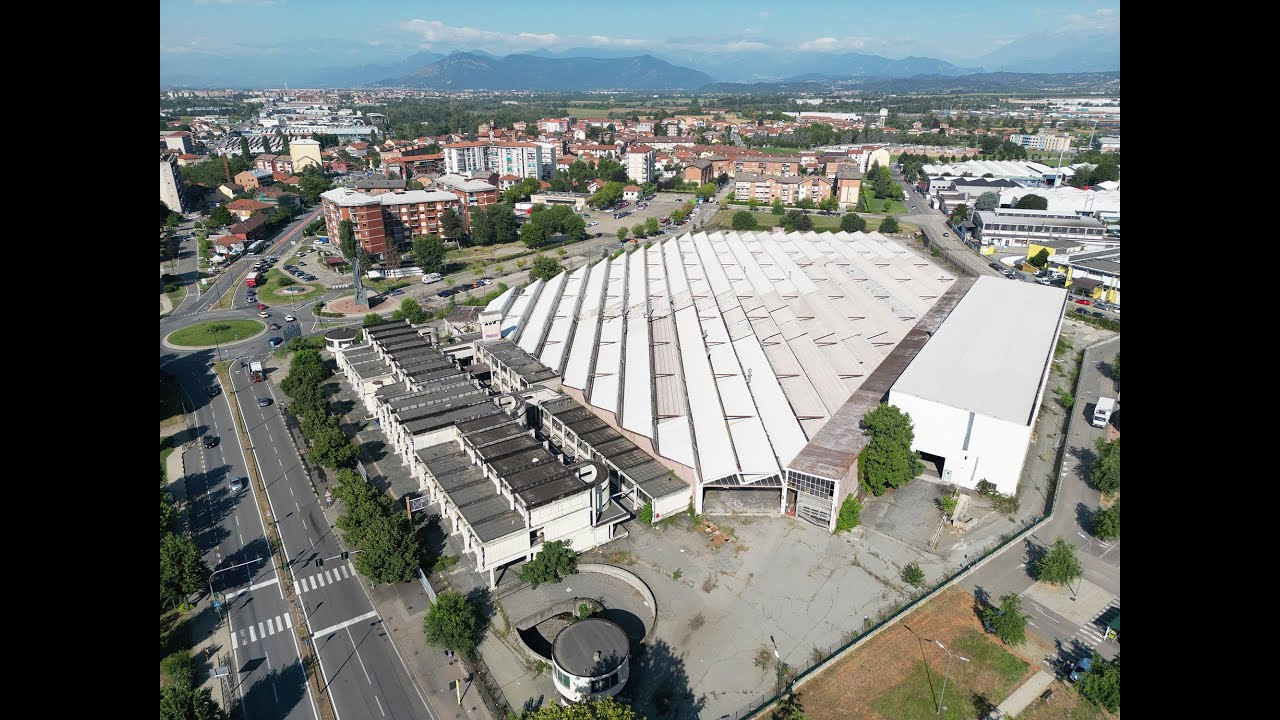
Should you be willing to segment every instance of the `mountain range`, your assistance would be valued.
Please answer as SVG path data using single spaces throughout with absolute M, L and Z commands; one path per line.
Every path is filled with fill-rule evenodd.
M 581 90 L 604 89 L 643 90 L 695 89 L 714 81 L 709 75 L 696 70 L 676 66 L 648 55 L 615 58 L 569 57 L 559 58 L 533 54 L 518 54 L 501 57 L 472 52 L 457 52 L 402 76 L 386 78 L 372 84 L 376 86 L 445 89 L 530 90 Z

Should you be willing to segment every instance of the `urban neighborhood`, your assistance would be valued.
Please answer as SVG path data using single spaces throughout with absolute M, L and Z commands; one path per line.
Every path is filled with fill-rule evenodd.
M 835 9 L 837 24 L 817 28 L 754 0 L 734 9 L 751 26 L 735 35 L 713 7 L 684 8 L 682 22 L 724 29 L 695 41 L 642 14 L 584 6 L 559 21 L 525 7 L 490 13 L 381 0 L 361 19 L 325 0 L 306 5 L 161 2 L 160 189 L 161 718 L 568 720 L 1113 719 L 1119 717 L 1120 231 L 1119 3 L 1049 3 L 1035 19 L 1002 0 L 962 49 L 951 31 L 960 7 Z

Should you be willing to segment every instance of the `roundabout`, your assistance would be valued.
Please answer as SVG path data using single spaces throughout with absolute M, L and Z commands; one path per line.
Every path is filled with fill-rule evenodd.
M 253 339 L 265 333 L 267 328 L 266 324 L 256 319 L 240 318 L 230 318 L 191 325 L 175 331 L 164 337 L 164 343 L 175 348 L 195 350 L 236 344 Z

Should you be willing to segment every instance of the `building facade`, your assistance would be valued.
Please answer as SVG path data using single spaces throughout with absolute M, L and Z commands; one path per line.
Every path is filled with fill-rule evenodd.
M 495 172 L 500 175 L 515 175 L 521 178 L 537 178 L 550 177 L 545 171 L 550 164 L 544 161 L 542 146 L 536 143 L 495 141 L 488 140 L 450 144 L 442 147 L 446 173 L 468 176 L 477 171 Z
M 1103 242 L 1106 229 L 1105 225 L 1097 219 L 1080 216 L 1072 212 L 1064 212 L 1007 208 L 999 208 L 992 211 L 977 211 L 974 218 L 975 232 L 973 241 L 983 246 L 1010 247 L 1027 247 L 1029 243 L 1041 240 L 1079 240 L 1087 243 L 1091 240 Z
M 323 213 L 330 238 L 339 238 L 339 224 L 344 220 L 352 220 L 355 234 L 365 252 L 374 256 L 385 252 L 389 243 L 403 244 L 411 241 L 414 236 L 442 233 L 442 215 L 449 210 L 462 211 L 462 203 L 456 194 L 439 190 L 400 190 L 374 195 L 364 194 L 348 188 L 338 188 L 322 194 Z
M 656 151 L 651 147 L 640 145 L 633 145 L 628 151 L 625 157 L 625 166 L 629 177 L 634 181 L 641 184 L 655 181 L 655 161 Z
M 760 175 L 744 172 L 735 176 L 735 198 L 739 200 L 756 200 L 763 203 L 772 203 L 776 198 L 787 204 L 792 204 L 807 198 L 816 203 L 832 195 L 832 180 L 817 175 L 805 176 L 792 175 L 788 176 Z
M 293 171 L 300 172 L 304 169 L 311 166 L 322 167 L 323 163 L 321 156 L 320 142 L 310 139 L 298 139 L 290 142 L 290 156 L 293 166 Z
M 1008 140 L 1027 149 L 1050 151 L 1055 152 L 1069 150 L 1071 145 L 1071 138 L 1067 135 L 1043 134 L 1012 134 Z
M 186 212 L 182 192 L 182 182 L 176 153 L 160 153 L 160 201 L 166 205 L 171 211 L 178 213 Z
M 801 162 L 799 156 L 772 156 L 758 157 L 740 156 L 732 160 L 728 174 L 736 178 L 739 173 L 752 173 L 762 175 L 774 175 L 783 176 L 798 175 Z

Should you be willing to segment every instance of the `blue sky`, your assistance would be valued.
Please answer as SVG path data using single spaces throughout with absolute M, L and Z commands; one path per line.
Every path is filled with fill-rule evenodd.
M 1118 33 L 1119 2 L 998 0 L 980 3 L 927 0 L 911 2 L 845 1 L 806 6 L 762 0 L 715 2 L 652 0 L 625 3 L 509 1 L 435 3 L 380 0 L 160 0 L 160 57 L 162 71 L 215 63 L 270 63 L 282 67 L 333 67 L 399 61 L 420 50 L 439 52 L 479 49 L 498 55 L 542 49 L 604 48 L 682 58 L 743 52 L 831 53 L 856 52 L 898 58 L 910 55 L 936 57 L 959 64 L 981 57 L 1020 38 L 1064 31 Z

